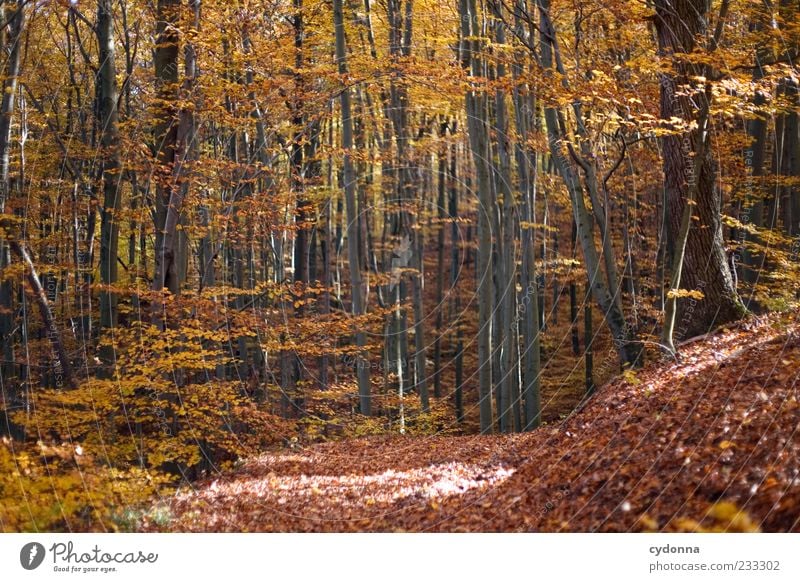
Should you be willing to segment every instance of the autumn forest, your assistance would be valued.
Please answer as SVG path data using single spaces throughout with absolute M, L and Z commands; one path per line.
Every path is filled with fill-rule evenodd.
M 800 531 L 800 394 L 800 72 L 800 3 L 792 0 L 5 0 L 0 4 L 0 531 Z

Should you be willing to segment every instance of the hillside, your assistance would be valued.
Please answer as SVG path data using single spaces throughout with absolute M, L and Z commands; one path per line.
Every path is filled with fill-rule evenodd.
M 604 385 L 582 409 L 563 421 L 523 435 L 459 437 L 393 437 L 350 440 L 267 454 L 248 460 L 237 471 L 200 483 L 154 506 L 141 526 L 146 531 L 665 531 L 726 530 L 800 531 L 800 454 L 797 431 L 800 420 L 797 385 L 800 368 L 800 321 L 796 313 L 752 320 L 683 345 L 680 361 L 655 364 Z

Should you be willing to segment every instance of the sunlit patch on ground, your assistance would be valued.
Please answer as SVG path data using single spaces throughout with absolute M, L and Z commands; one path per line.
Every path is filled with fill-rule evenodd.
M 184 499 L 193 496 L 202 500 L 217 500 L 222 497 L 249 498 L 254 502 L 261 500 L 282 505 L 293 504 L 302 499 L 310 500 L 316 497 L 324 497 L 326 502 L 343 507 L 355 507 L 375 505 L 388 505 L 408 499 L 439 500 L 471 491 L 484 489 L 499 484 L 513 474 L 515 470 L 499 466 L 489 467 L 481 465 L 451 462 L 402 471 L 390 470 L 379 473 L 365 475 L 345 474 L 337 476 L 327 475 L 284 475 L 269 473 L 259 476 L 247 476 L 228 482 L 215 481 L 209 487 L 192 494 L 185 494 Z

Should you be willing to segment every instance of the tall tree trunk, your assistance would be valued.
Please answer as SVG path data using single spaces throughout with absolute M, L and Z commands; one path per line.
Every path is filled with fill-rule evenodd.
M 532 430 L 541 424 L 540 365 L 540 350 L 539 307 L 535 255 L 535 231 L 533 225 L 535 221 L 537 166 L 538 156 L 525 143 L 525 137 L 534 130 L 535 96 L 530 94 L 530 88 L 521 81 L 523 54 L 514 59 L 512 74 L 516 81 L 513 92 L 516 129 L 518 136 L 515 148 L 521 203 L 521 234 L 521 260 L 520 281 L 522 290 L 516 312 L 522 315 L 518 324 L 522 365 L 522 397 L 524 401 L 524 413 L 523 430 Z M 519 9 L 515 14 L 515 26 L 521 30 L 522 24 Z
M 455 335 L 454 394 L 456 417 L 458 423 L 463 422 L 464 413 L 463 402 L 463 342 L 460 318 L 461 314 L 461 308 L 460 299 L 457 287 L 460 263 L 459 245 L 461 243 L 456 219 L 458 215 L 458 190 L 457 185 L 458 173 L 458 153 L 457 146 L 453 144 L 450 155 L 450 164 L 448 173 L 449 185 L 448 217 L 450 221 L 451 245 L 450 292 L 453 296 L 453 307 L 452 312 L 457 320 L 453 326 Z M 455 133 L 456 128 L 454 120 L 452 132 Z
M 342 135 L 344 192 L 347 220 L 348 257 L 351 283 L 352 303 L 352 312 L 355 317 L 363 316 L 366 312 L 362 283 L 361 266 L 359 260 L 359 213 L 356 201 L 356 177 L 354 173 L 352 157 L 353 141 L 353 124 L 350 88 L 346 86 L 342 91 L 340 97 Z M 359 409 L 362 415 L 370 415 L 371 407 L 371 392 L 368 356 L 365 351 L 366 343 L 366 333 L 359 323 L 355 336 L 358 352 L 355 365 L 357 374 L 359 397 Z M 333 14 L 335 34 L 335 52 L 339 75 L 345 78 L 348 73 L 342 0 L 333 0 Z
M 177 163 L 178 125 L 175 121 L 175 102 L 177 98 L 178 78 L 180 0 L 157 0 L 155 65 L 156 86 L 161 100 L 155 123 L 154 136 L 156 150 L 155 193 L 155 263 L 152 290 L 158 294 L 167 289 L 173 294 L 179 293 L 178 272 L 175 254 L 177 229 L 182 205 L 182 192 L 174 178 L 174 171 Z M 154 298 L 152 313 L 153 323 L 163 328 L 165 305 L 160 299 Z
M 674 260 L 681 233 L 685 207 L 691 189 L 695 190 L 694 200 L 696 221 L 688 232 L 679 287 L 688 290 L 700 290 L 704 296 L 703 300 L 695 301 L 687 317 L 688 300 L 682 299 L 677 300 L 676 319 L 681 322 L 676 340 L 704 333 L 718 325 L 738 319 L 745 313 L 734 287 L 724 246 L 721 218 L 721 193 L 715 184 L 715 168 L 712 148 L 704 146 L 705 141 L 698 128 L 682 138 L 678 135 L 662 136 L 663 167 L 664 171 L 667 223 L 668 256 Z M 691 81 L 689 77 L 703 73 L 680 61 L 681 55 L 692 53 L 696 48 L 696 38 L 707 35 L 708 5 L 704 0 L 655 0 L 656 15 L 655 20 L 659 50 L 663 55 L 672 56 L 676 62 L 676 75 L 662 74 L 660 86 L 660 114 L 665 119 L 676 117 L 689 121 L 692 117 L 692 108 L 686 98 L 676 94 Z M 702 155 L 698 161 L 694 159 L 698 154 Z
M 306 137 L 304 107 L 303 101 L 305 89 L 303 76 L 301 70 L 304 65 L 303 46 L 305 32 L 303 14 L 303 0 L 293 0 L 293 13 L 292 18 L 294 34 L 295 68 L 293 94 L 290 102 L 292 130 L 293 134 L 290 149 L 290 186 L 295 198 L 295 233 L 293 262 L 294 266 L 293 279 L 304 289 L 308 282 L 309 245 L 308 240 L 308 202 L 305 198 L 305 170 L 303 141 Z M 281 387 L 284 405 L 284 415 L 294 416 L 299 411 L 296 403 L 298 399 L 296 393 L 300 367 L 296 351 L 286 345 L 279 355 L 281 378 Z M 295 310 L 292 299 L 281 301 L 281 312 L 286 323 L 301 314 L 301 308 Z M 287 334 L 283 333 L 281 338 L 284 343 L 288 342 Z
M 492 275 L 493 271 L 492 244 L 490 213 L 494 204 L 490 179 L 488 131 L 488 100 L 484 88 L 468 90 L 466 97 L 466 108 L 470 146 L 477 177 L 478 201 L 478 246 L 476 276 L 478 280 L 477 298 L 479 315 L 477 336 L 478 358 L 480 429 L 482 433 L 492 432 L 492 353 L 491 339 L 492 313 L 494 304 Z M 465 57 L 471 68 L 470 75 L 478 82 L 484 76 L 481 56 L 482 44 L 476 0 L 461 0 L 460 5 L 462 36 L 467 45 Z
M 507 105 L 503 88 L 495 91 L 495 129 L 499 166 L 495 169 L 496 191 L 502 198 L 500 229 L 501 236 L 498 252 L 498 263 L 503 266 L 497 272 L 500 282 L 496 308 L 500 316 L 499 330 L 501 339 L 497 346 L 501 349 L 497 388 L 500 406 L 498 410 L 499 430 L 506 433 L 514 431 L 512 414 L 518 401 L 519 388 L 518 383 L 519 375 L 515 365 L 514 332 L 515 325 L 514 318 L 516 302 L 516 254 L 514 229 L 516 206 L 511 188 L 512 179 L 511 170 L 511 149 L 509 143 L 509 126 Z M 495 37 L 499 46 L 506 45 L 505 27 L 498 22 L 495 31 Z M 496 66 L 497 79 L 502 80 L 506 74 L 505 65 L 500 58 Z M 495 16 L 501 17 L 498 11 Z
M 4 0 L 1 7 L 4 29 L 2 33 L 3 53 L 7 52 L 4 75 L 2 100 L 0 104 L 0 217 L 6 212 L 6 205 L 10 190 L 9 172 L 11 145 L 11 126 L 14 110 L 20 64 L 21 35 L 24 23 L 24 10 L 25 0 Z M 2 349 L 0 368 L 0 377 L 6 382 L 16 375 L 13 331 L 14 327 L 13 292 L 12 280 L 2 279 L 0 283 L 0 342 Z M 11 263 L 10 248 L 6 241 L 0 240 L 0 273 Z
M 436 301 L 435 305 L 436 315 L 433 370 L 434 384 L 434 396 L 437 398 L 441 397 L 441 388 L 442 380 L 441 375 L 442 338 L 444 311 L 443 300 L 444 296 L 445 248 L 447 207 L 446 209 L 447 168 L 447 156 L 448 148 L 445 140 L 449 123 L 445 121 L 440 125 L 439 138 L 441 142 L 437 155 L 437 233 L 437 262 Z
M 100 273 L 101 283 L 105 286 L 112 286 L 116 284 L 118 276 L 119 212 L 121 208 L 121 194 L 122 174 L 119 157 L 119 146 L 114 32 L 112 6 L 112 0 L 98 0 L 96 32 L 99 49 L 99 62 L 96 91 L 101 132 L 103 199 L 103 204 L 101 210 Z M 101 329 L 113 329 L 118 323 L 118 294 L 105 288 L 101 290 L 99 300 Z M 100 357 L 106 366 L 113 365 L 114 353 L 113 346 L 104 346 L 100 351 Z
M 787 97 L 795 106 L 795 110 L 787 113 L 785 145 L 786 150 L 785 155 L 788 171 L 788 175 L 796 180 L 800 179 L 800 125 L 798 111 L 800 111 L 800 91 L 798 82 L 790 79 L 787 83 Z M 788 205 L 789 209 L 786 231 L 790 236 L 797 236 L 800 232 L 800 187 L 796 181 L 787 188 Z

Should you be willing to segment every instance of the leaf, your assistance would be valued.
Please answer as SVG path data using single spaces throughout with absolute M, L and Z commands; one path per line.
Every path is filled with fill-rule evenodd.
M 690 298 L 700 300 L 704 299 L 705 296 L 702 291 L 696 289 L 692 290 L 682 289 L 670 289 L 667 294 L 667 298 Z

